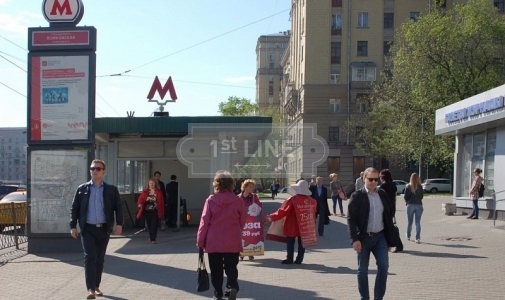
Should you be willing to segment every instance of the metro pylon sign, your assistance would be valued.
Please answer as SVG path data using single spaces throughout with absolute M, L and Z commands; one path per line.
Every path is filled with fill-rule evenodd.
M 177 95 L 171 78 L 170 76 L 164 86 L 162 86 L 158 76 L 156 76 L 149 92 L 147 99 L 152 100 L 154 97 L 156 91 L 158 92 L 161 98 L 161 100 L 164 100 L 164 98 L 167 92 L 169 92 L 170 96 L 173 101 L 177 100 Z
M 84 12 L 84 8 L 83 4 L 81 0 L 44 0 L 42 6 L 42 11 L 45 18 L 49 23 L 71 23 L 75 25 L 80 21 L 82 17 Z

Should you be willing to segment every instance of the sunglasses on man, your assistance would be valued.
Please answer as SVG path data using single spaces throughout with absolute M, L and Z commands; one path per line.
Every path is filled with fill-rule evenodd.
M 90 171 L 96 171 L 100 172 L 101 171 L 105 169 L 101 167 L 90 167 Z
M 375 182 L 373 181 L 378 182 L 379 180 L 379 178 L 373 178 L 365 177 L 371 182 Z

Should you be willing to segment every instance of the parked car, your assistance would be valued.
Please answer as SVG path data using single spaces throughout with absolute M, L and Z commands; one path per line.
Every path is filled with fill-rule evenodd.
M 0 188 L 0 200 L 5 196 L 10 193 L 17 191 L 19 187 L 14 185 L 1 185 Z
M 451 182 L 449 179 L 439 178 L 435 178 L 431 179 L 426 179 L 422 184 L 423 190 L 426 192 L 434 193 L 441 192 L 450 192 L 451 190 Z
M 18 191 L 7 194 L 0 202 L 0 234 L 7 227 L 14 226 L 14 219 L 12 213 L 12 203 L 14 203 L 15 216 L 16 226 L 20 226 L 24 229 L 26 225 L 26 204 L 27 198 L 26 191 Z
M 408 182 L 401 180 L 393 180 L 393 183 L 396 185 L 397 189 L 397 194 L 404 194 L 406 185 L 408 184 Z

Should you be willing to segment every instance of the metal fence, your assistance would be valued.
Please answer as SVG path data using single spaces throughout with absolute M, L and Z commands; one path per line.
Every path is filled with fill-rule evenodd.
M 13 202 L 9 203 L 4 203 L 0 204 L 0 250 L 9 248 L 14 247 L 19 250 L 22 243 L 27 243 L 26 228 L 26 203 L 18 203 Z

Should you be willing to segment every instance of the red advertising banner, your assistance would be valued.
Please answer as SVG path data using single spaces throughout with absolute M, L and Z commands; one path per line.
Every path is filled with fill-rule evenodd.
M 292 200 L 294 205 L 297 218 L 300 235 L 303 247 L 306 248 L 316 246 L 318 242 L 316 232 L 316 226 L 315 217 L 317 206 L 317 201 L 310 197 L 306 196 L 297 195 L 297 197 L 293 197 Z
M 242 233 L 243 252 L 240 253 L 241 256 L 253 256 L 264 255 L 264 239 L 263 230 L 264 224 L 263 220 L 262 203 L 258 201 L 259 202 L 254 202 L 248 206 L 246 206 L 246 221 Z
M 35 46 L 55 46 L 62 45 L 60 46 L 77 45 L 90 45 L 90 38 L 89 31 L 85 30 L 81 31 L 36 31 L 32 32 L 32 39 L 31 43 Z

